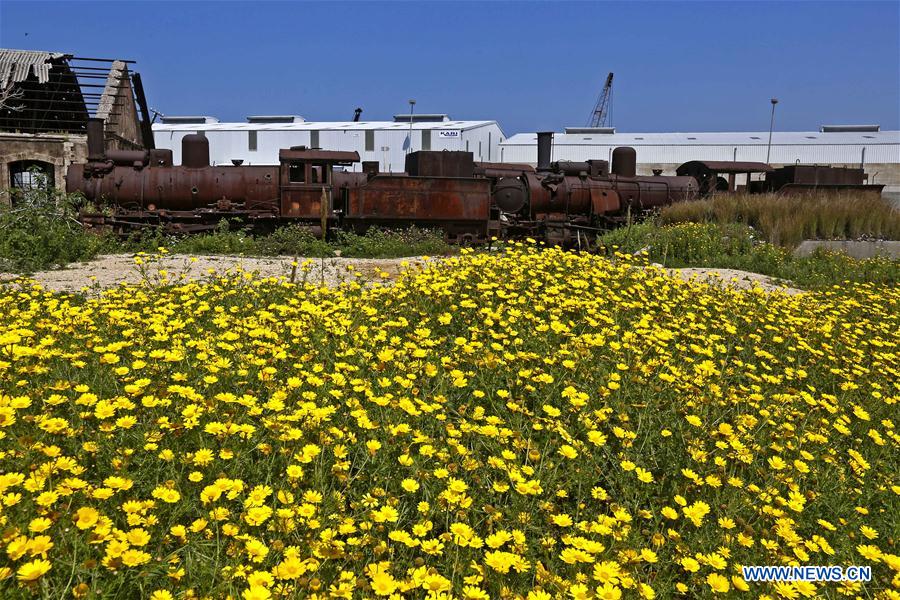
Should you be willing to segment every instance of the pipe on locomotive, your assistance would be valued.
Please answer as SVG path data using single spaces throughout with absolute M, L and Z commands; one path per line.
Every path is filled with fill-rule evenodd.
M 104 120 L 100 118 L 89 118 L 87 124 L 87 138 L 88 160 L 93 162 L 95 161 L 99 162 L 105 159 L 104 124 Z
M 542 171 L 550 170 L 551 157 L 552 153 L 552 147 L 554 132 L 537 132 L 537 170 Z

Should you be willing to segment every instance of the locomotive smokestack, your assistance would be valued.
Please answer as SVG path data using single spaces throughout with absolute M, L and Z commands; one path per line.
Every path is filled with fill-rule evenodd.
M 201 168 L 209 166 L 209 143 L 207 138 L 203 134 L 196 133 L 187 135 L 182 138 L 182 166 L 189 168 Z
M 104 128 L 104 121 L 100 118 L 89 118 L 87 124 L 87 135 L 88 157 L 88 161 L 102 161 L 105 157 Z
M 542 171 L 549 170 L 550 167 L 553 137 L 553 132 L 537 132 L 537 170 Z
M 634 148 L 628 147 L 616 147 L 612 153 L 612 159 L 611 172 L 619 176 L 632 178 L 636 176 L 636 152 Z

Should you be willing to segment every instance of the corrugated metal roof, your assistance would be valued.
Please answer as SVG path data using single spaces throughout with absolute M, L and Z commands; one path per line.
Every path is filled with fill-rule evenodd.
M 47 83 L 49 79 L 49 72 L 52 66 L 49 61 L 67 56 L 63 53 L 25 50 L 0 49 L 0 89 L 5 88 L 10 82 L 17 83 L 26 80 L 32 72 L 37 78 L 39 83 Z
M 715 145 L 729 146 L 742 145 L 768 145 L 768 132 L 701 132 L 699 133 L 625 133 L 603 134 L 576 134 L 554 133 L 554 145 L 652 146 L 670 146 L 681 145 L 692 146 Z M 900 131 L 854 132 L 823 132 L 773 132 L 772 145 L 783 145 L 900 144 Z M 507 138 L 502 146 L 535 145 L 537 138 L 535 133 L 520 133 Z
M 153 125 L 153 132 L 204 131 L 233 131 L 248 130 L 265 131 L 358 130 L 410 130 L 410 123 L 396 123 L 392 121 L 355 121 L 322 122 L 307 121 L 290 123 L 255 123 L 233 122 L 195 124 L 165 123 Z M 466 130 L 496 124 L 496 121 L 486 121 L 412 122 L 412 129 L 416 131 L 421 130 Z

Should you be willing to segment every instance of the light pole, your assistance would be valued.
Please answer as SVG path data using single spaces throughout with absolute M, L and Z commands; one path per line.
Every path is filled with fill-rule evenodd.
M 775 107 L 778 102 L 778 98 L 771 98 L 770 102 L 772 106 L 771 119 L 767 150 L 767 156 L 766 163 L 768 164 L 770 160 L 771 145 L 772 139 L 772 135 L 774 127 Z
M 412 139 L 413 121 L 413 117 L 414 107 L 417 102 L 413 99 L 409 99 L 410 111 L 409 136 L 409 142 L 407 150 L 407 154 L 408 153 L 412 152 Z

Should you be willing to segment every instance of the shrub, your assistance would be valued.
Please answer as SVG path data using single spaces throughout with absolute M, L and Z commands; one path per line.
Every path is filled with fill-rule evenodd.
M 352 232 L 338 232 L 336 240 L 336 245 L 342 256 L 357 257 L 385 258 L 418 255 L 440 255 L 447 254 L 450 250 L 450 246 L 445 242 L 442 232 L 414 227 L 400 230 L 391 230 L 372 227 L 363 236 Z
M 85 231 L 75 218 L 79 197 L 66 195 L 43 186 L 26 191 L 12 190 L 13 203 L 11 208 L 0 209 L 0 269 L 21 272 L 28 272 L 65 265 L 70 262 L 90 259 L 102 251 L 110 249 L 115 245 L 110 237 Z
M 326 242 L 316 237 L 305 227 L 298 225 L 288 225 L 278 228 L 271 234 L 257 238 L 257 248 L 260 254 L 272 256 L 285 255 L 312 257 L 325 257 L 333 255 L 333 248 Z
M 740 269 L 790 281 L 795 287 L 818 288 L 846 282 L 865 282 L 894 285 L 900 282 L 900 261 L 879 257 L 857 261 L 844 254 L 819 250 L 809 257 L 794 257 L 790 251 L 780 246 L 756 239 L 756 231 L 744 224 L 684 223 L 659 227 L 650 221 L 614 231 L 600 238 L 601 250 L 609 255 L 618 252 L 631 254 L 646 251 L 649 260 L 671 267 L 700 267 Z
M 256 240 L 243 229 L 234 229 L 224 218 L 219 224 L 214 232 L 197 235 L 188 235 L 175 241 L 170 247 L 171 252 L 197 254 L 257 254 Z

